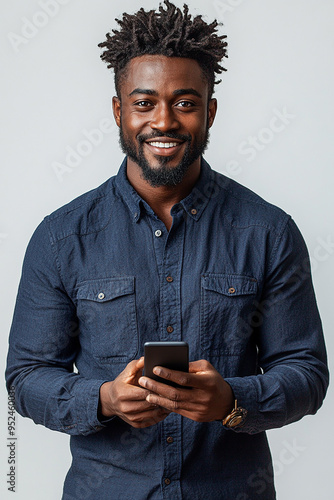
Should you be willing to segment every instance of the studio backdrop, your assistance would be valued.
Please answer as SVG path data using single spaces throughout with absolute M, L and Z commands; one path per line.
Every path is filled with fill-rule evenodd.
M 324 328 L 330 361 L 333 353 L 333 305 L 334 255 L 333 139 L 334 135 L 333 108 L 334 68 L 333 64 L 334 34 L 333 29 L 334 3 L 330 0 L 188 0 L 191 14 L 203 14 L 210 21 L 216 18 L 224 25 L 220 30 L 228 35 L 229 49 L 223 81 L 216 89 L 218 110 L 205 157 L 214 169 L 225 174 L 291 214 L 305 238 L 310 253 L 315 290 Z M 118 131 L 111 112 L 111 99 L 114 94 L 113 75 L 100 60 L 100 50 L 97 45 L 116 24 L 114 19 L 123 13 L 158 7 L 158 1 L 125 0 L 118 2 L 103 0 L 18 0 L 1 4 L 1 94 L 2 98 L 1 131 L 2 144 L 0 233 L 1 299 L 1 367 L 4 374 L 9 332 L 25 249 L 32 233 L 43 217 L 79 195 L 97 186 L 117 172 L 123 157 L 118 144 Z M 15 428 L 13 432 L 13 412 L 3 383 L 1 388 L 0 495 L 2 499 L 60 500 L 65 475 L 70 465 L 69 437 L 47 429 L 15 414 Z M 268 432 L 274 463 L 278 500 L 332 500 L 334 491 L 332 475 L 333 455 L 332 421 L 334 398 L 331 389 L 317 416 L 309 416 L 290 426 Z M 11 445 L 15 440 L 15 493 L 9 490 Z M 94 498 L 87 489 L 81 499 Z M 259 487 L 266 482 L 266 477 L 258 477 Z M 176 4 L 182 8 L 183 1 L 176 0 Z

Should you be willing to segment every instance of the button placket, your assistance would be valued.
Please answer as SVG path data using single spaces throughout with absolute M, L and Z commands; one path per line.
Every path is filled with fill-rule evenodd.
M 160 289 L 160 340 L 167 340 L 174 341 L 181 340 L 181 318 L 180 281 L 182 270 L 184 235 L 184 218 L 180 215 L 173 214 L 173 224 L 171 229 L 168 233 L 165 228 L 160 226 L 162 231 L 162 237 L 154 236 L 157 229 L 156 221 L 152 221 L 153 243 L 158 266 Z M 167 419 L 161 422 L 162 429 L 164 453 L 163 470 L 161 480 L 163 486 L 170 497 L 177 499 L 181 498 L 180 481 L 179 471 L 181 470 L 181 455 L 180 451 L 181 435 L 181 418 L 176 414 L 176 418 L 171 420 Z

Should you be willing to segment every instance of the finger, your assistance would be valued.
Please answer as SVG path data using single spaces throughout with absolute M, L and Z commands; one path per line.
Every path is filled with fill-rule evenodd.
M 137 369 L 141 369 L 144 368 L 144 356 L 143 356 L 137 360 L 135 360 L 136 362 Z
M 145 421 L 147 422 L 150 421 L 150 426 L 162 420 L 167 417 L 171 412 L 161 407 L 153 407 L 155 408 L 148 411 L 144 411 L 132 414 L 128 413 L 123 415 L 123 419 L 125 419 L 130 422 L 135 422 L 139 423 Z
M 193 373 L 206 372 L 214 368 L 213 367 L 207 360 L 206 360 L 203 359 L 195 361 L 189 363 L 189 373 Z
M 149 390 L 142 387 L 129 385 L 126 391 L 123 396 L 120 396 L 121 398 L 123 397 L 124 400 L 133 401 L 140 401 L 145 400 L 146 396 L 149 394 Z
M 205 407 L 191 402 L 186 402 L 172 401 L 153 394 L 150 394 L 147 398 L 150 402 L 153 401 L 163 408 L 166 408 L 166 410 L 179 414 L 192 420 L 199 422 L 203 422 L 210 421 L 215 419 L 208 420 L 205 410 Z
M 182 397 L 179 395 L 175 395 L 175 391 L 189 391 L 189 389 L 177 388 L 169 385 L 162 382 L 157 381 L 147 377 L 142 377 L 139 379 L 139 383 L 142 388 L 144 388 L 150 393 L 152 392 L 158 395 L 171 399 L 176 397 L 178 398 Z
M 192 374 L 187 373 L 189 372 L 178 371 L 166 368 L 160 366 L 156 366 L 153 370 L 154 374 L 162 378 L 176 383 L 181 386 L 188 387 L 193 387 L 195 380 Z
M 148 418 L 144 418 L 138 421 L 137 420 L 133 421 L 130 419 L 123 418 L 124 421 L 132 426 L 132 427 L 140 429 L 150 427 L 157 424 L 158 423 L 166 418 L 167 417 L 162 417 L 160 418 L 152 418 L 154 419 Z
M 128 364 L 122 372 L 123 378 L 126 383 L 130 383 L 132 379 L 137 377 L 138 376 L 138 372 L 142 370 L 144 366 L 144 357 L 142 357 L 137 360 L 134 360 L 129 363 Z
M 132 361 L 128 363 L 129 364 L 125 367 L 124 372 L 125 373 L 128 375 L 135 375 L 140 368 L 141 370 L 144 366 L 144 357 L 142 357 L 140 358 Z
M 129 399 L 126 397 L 119 398 L 117 406 L 114 411 L 120 416 L 129 415 L 136 415 L 140 414 L 144 412 L 148 413 L 158 411 L 156 410 L 162 411 L 159 407 L 153 403 L 151 403 L 146 400 L 146 396 L 149 394 L 148 391 L 143 391 L 141 392 L 145 392 L 145 399 L 139 400 Z
M 149 394 L 146 396 L 146 400 L 154 404 L 165 407 L 173 412 L 176 406 L 172 405 L 160 404 L 160 401 L 164 400 L 179 401 L 177 402 L 191 400 L 193 397 L 193 392 L 191 388 L 181 388 L 173 387 L 169 385 L 155 381 L 155 380 L 145 377 L 141 377 L 139 382 L 149 390 Z M 148 398 L 149 395 L 159 396 L 162 400 L 152 399 Z
M 183 415 L 185 411 L 189 413 L 196 411 L 200 408 L 191 401 L 184 400 L 180 399 L 169 399 L 157 394 L 149 394 L 146 399 L 150 403 L 158 405 L 163 408 L 171 412 L 179 413 L 179 414 Z

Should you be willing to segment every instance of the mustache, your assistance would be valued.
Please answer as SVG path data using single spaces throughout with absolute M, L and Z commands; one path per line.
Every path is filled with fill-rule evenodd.
M 177 139 L 185 142 L 186 141 L 191 142 L 191 135 L 189 134 L 185 135 L 183 134 L 179 134 L 171 132 L 167 133 L 163 133 L 158 131 L 155 132 L 150 134 L 138 134 L 137 139 L 141 144 L 148 140 L 155 139 L 161 137 L 166 137 L 172 139 Z

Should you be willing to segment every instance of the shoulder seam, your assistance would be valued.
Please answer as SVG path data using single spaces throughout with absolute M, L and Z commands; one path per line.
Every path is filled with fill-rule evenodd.
M 60 262 L 56 251 L 55 246 L 52 242 L 52 236 L 50 228 L 46 218 L 44 218 L 43 222 L 45 225 L 47 233 L 48 234 L 50 247 L 55 259 L 56 266 L 62 285 L 65 291 L 64 280 L 62 274 Z
M 215 178 L 217 184 L 229 194 L 236 199 L 263 206 L 268 207 L 274 210 L 282 213 L 287 215 L 284 210 L 277 206 L 261 198 L 261 196 L 254 192 L 250 189 L 238 183 L 232 179 L 218 172 L 215 173 L 219 175 Z M 238 196 L 221 181 L 222 177 L 228 181 L 228 184 L 233 183 L 249 191 L 256 197 L 259 199 L 257 200 L 252 200 L 246 197 L 242 196 Z M 217 178 L 220 180 L 216 180 Z
M 287 227 L 290 220 L 291 220 L 291 216 L 287 214 L 286 218 L 287 219 L 283 221 L 279 232 L 276 239 L 275 243 L 274 243 L 268 263 L 268 267 L 269 269 L 271 265 L 274 257 L 274 255 L 278 248 L 279 243 Z
M 64 206 L 59 208 L 52 213 L 46 216 L 45 218 L 50 220 L 51 221 L 55 220 L 60 217 L 68 214 L 75 211 L 89 203 L 94 203 L 104 198 L 108 195 L 112 188 L 112 186 L 110 186 L 108 190 L 104 194 L 90 200 L 89 199 L 72 208 L 70 208 L 67 210 L 61 211 L 63 210 L 61 209 L 66 207 L 66 205 L 72 204 L 75 200 L 70 201 L 69 203 L 64 205 Z M 79 196 L 80 197 L 87 195 L 99 189 L 99 187 L 96 188 L 86 193 Z M 106 182 L 110 181 L 113 177 L 105 181 Z

